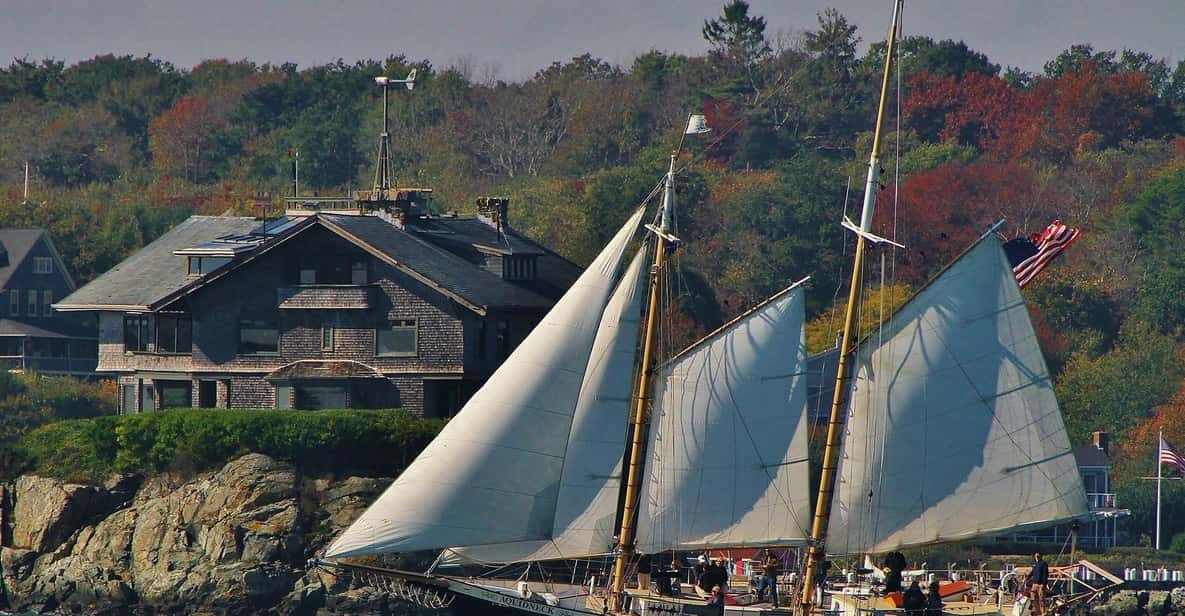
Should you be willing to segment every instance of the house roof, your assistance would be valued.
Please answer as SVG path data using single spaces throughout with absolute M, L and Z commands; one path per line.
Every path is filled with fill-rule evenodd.
M 473 308 L 480 310 L 492 307 L 546 309 L 553 303 L 542 296 L 513 284 L 415 235 L 400 231 L 391 224 L 376 216 L 332 214 L 317 215 L 327 227 L 353 241 L 376 256 Z
M 163 298 L 198 282 L 201 278 L 188 276 L 186 255 L 174 255 L 174 251 L 210 242 L 224 236 L 248 233 L 261 223 L 252 217 L 226 217 L 192 216 L 127 258 L 114 267 L 54 305 L 58 310 L 92 310 L 97 309 L 148 310 Z
M 0 252 L 7 252 L 7 260 L 0 270 L 0 288 L 4 287 L 39 239 L 44 235 L 51 252 L 57 261 L 56 267 L 60 268 L 71 288 L 74 284 L 71 278 L 47 233 L 41 228 L 0 228 Z
M 92 332 L 88 337 L 79 333 L 71 333 L 55 331 L 20 321 L 5 318 L 0 320 L 0 337 L 9 337 L 14 336 L 44 338 L 51 338 L 72 339 L 82 337 L 95 338 Z
M 491 224 L 479 218 L 467 217 L 433 217 L 410 220 L 407 226 L 422 234 L 430 241 L 446 241 L 464 244 L 500 254 L 544 255 L 547 251 L 539 245 L 512 228 L 504 227 L 501 231 Z
M 317 213 L 311 216 L 270 224 L 266 234 L 251 234 L 261 226 L 255 218 L 193 216 L 102 275 L 56 304 L 58 310 L 155 310 L 242 267 L 317 223 L 471 309 L 482 312 L 491 307 L 547 310 L 553 303 L 543 296 L 514 285 L 435 245 L 403 231 L 378 216 Z M 205 249 L 215 244 L 237 241 L 237 238 L 251 238 L 254 248 L 227 266 L 201 276 L 189 276 L 186 260 L 195 247 Z
M 1086 443 L 1073 447 L 1072 451 L 1078 467 L 1108 467 L 1111 465 L 1107 452 L 1092 443 Z
M 265 380 L 274 381 L 279 380 L 361 378 L 383 378 L 382 374 L 375 369 L 365 364 L 352 360 L 298 360 L 275 370 L 266 376 Z

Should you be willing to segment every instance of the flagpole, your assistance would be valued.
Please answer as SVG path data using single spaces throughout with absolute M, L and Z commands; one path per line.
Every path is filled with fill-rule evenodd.
M 1161 460 L 1163 446 L 1164 442 L 1163 435 L 1163 428 L 1158 432 L 1158 446 L 1156 459 L 1157 461 L 1157 485 L 1155 543 L 1155 549 L 1159 551 L 1160 547 L 1161 513 L 1161 493 L 1162 473 L 1161 469 L 1162 465 Z

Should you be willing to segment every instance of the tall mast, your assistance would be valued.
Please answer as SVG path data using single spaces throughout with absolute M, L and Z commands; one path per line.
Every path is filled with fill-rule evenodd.
M 825 557 L 825 542 L 835 486 L 843 426 L 846 388 L 851 368 L 850 361 L 855 354 L 858 335 L 855 319 L 857 304 L 859 300 L 866 240 L 871 229 L 880 169 L 879 148 L 899 18 L 903 0 L 895 0 L 892 22 L 888 39 L 883 77 L 859 230 L 857 236 L 851 282 L 843 326 L 838 368 L 824 454 L 822 473 L 815 510 L 800 602 L 800 611 L 803 616 L 809 615 L 815 588 L 818 584 L 819 568 Z
M 610 611 L 617 614 L 622 610 L 626 568 L 635 551 L 635 521 L 644 459 L 642 454 L 643 440 L 652 401 L 652 370 L 655 363 L 656 334 L 662 275 L 666 261 L 674 203 L 673 192 L 674 167 L 679 149 L 671 155 L 669 169 L 665 179 L 661 215 L 660 232 L 656 234 L 655 258 L 650 275 L 650 290 L 644 334 L 642 360 L 633 406 L 631 423 L 632 437 L 625 495 L 621 506 L 622 518 L 618 551 L 614 569 L 613 587 L 610 599 Z

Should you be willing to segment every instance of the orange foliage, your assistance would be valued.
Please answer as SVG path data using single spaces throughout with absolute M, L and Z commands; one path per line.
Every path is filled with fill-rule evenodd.
M 1153 455 L 1157 447 L 1158 436 L 1162 430 L 1165 439 L 1180 451 L 1185 445 L 1185 381 L 1168 402 L 1156 408 L 1151 416 L 1132 426 L 1127 432 L 1116 457 L 1116 475 L 1122 477 L 1131 477 L 1148 473 L 1149 468 L 1135 468 L 1142 462 L 1147 463 L 1148 455 Z
M 1127 138 L 1143 134 L 1155 120 L 1156 99 L 1144 72 L 1103 73 L 1095 63 L 1087 63 L 1082 69 L 1067 73 L 1056 79 L 1041 80 L 1033 88 L 1026 90 L 1011 87 L 1003 78 L 970 72 L 961 79 L 924 74 L 911 77 L 904 113 L 907 120 L 925 136 L 935 136 L 944 141 L 971 144 L 998 158 L 1038 157 L 1057 162 L 1069 161 L 1085 134 L 1095 133 L 1086 143 L 1112 146 Z
M 149 125 L 149 141 L 154 163 L 158 169 L 167 174 L 195 181 L 200 179 L 203 154 L 216 130 L 225 124 L 225 120 L 216 114 L 205 97 L 200 95 L 178 99 L 170 109 L 157 116 Z
M 1058 213 L 1049 211 L 1052 201 L 1046 194 L 1033 169 L 1019 162 L 994 163 L 982 162 L 969 165 L 950 164 L 910 175 L 901 186 L 896 211 L 897 239 L 907 246 L 898 268 L 898 279 L 913 285 L 920 284 L 952 260 L 997 221 L 1004 219 L 1007 225 L 1000 230 L 1009 236 L 1026 235 L 1043 227 Z M 880 206 L 874 222 L 879 234 L 892 235 L 894 210 L 891 206 Z M 889 203 L 889 195 L 883 195 L 881 203 Z

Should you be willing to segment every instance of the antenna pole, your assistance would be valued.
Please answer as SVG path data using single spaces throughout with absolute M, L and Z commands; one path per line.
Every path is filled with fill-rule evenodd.
M 383 130 L 380 136 L 380 145 L 373 189 L 376 193 L 380 191 L 388 191 L 391 187 L 391 173 L 389 118 L 389 107 L 388 92 L 390 83 L 386 77 L 375 80 L 383 90 Z
M 854 261 L 839 356 L 839 361 L 825 447 L 821 480 L 814 516 L 799 606 L 800 616 L 809 616 L 813 603 L 813 596 L 819 583 L 820 570 L 826 554 L 825 543 L 837 475 L 841 438 L 845 419 L 846 385 L 851 372 L 850 360 L 856 351 L 858 335 L 855 319 L 856 307 L 859 301 L 866 241 L 865 236 L 871 229 L 880 168 L 878 154 L 899 19 L 903 0 L 895 0 L 892 21 L 888 39 L 882 85 L 868 170 L 860 227 L 863 233 L 857 234 Z
M 29 161 L 26 159 L 24 167 L 24 179 L 23 200 L 22 204 L 27 204 L 29 197 Z
M 1155 549 L 1160 550 L 1161 521 L 1161 497 L 1162 475 L 1162 468 L 1161 457 L 1163 449 L 1163 428 L 1158 432 L 1157 463 L 1157 477 L 1156 510 L 1155 543 Z
M 663 271 L 666 263 L 667 242 L 666 237 L 670 230 L 671 210 L 674 206 L 673 183 L 675 163 L 679 150 L 671 154 L 669 169 L 665 179 L 661 219 L 661 233 L 655 235 L 655 256 L 650 275 L 650 288 L 644 337 L 642 360 L 633 404 L 631 425 L 632 431 L 629 465 L 626 476 L 626 490 L 621 508 L 622 518 L 618 550 L 614 568 L 613 585 L 610 600 L 610 612 L 620 613 L 624 606 L 625 575 L 628 563 L 635 553 L 635 530 L 641 480 L 645 460 L 643 456 L 644 440 L 652 403 L 652 373 L 655 363 L 656 333 Z

